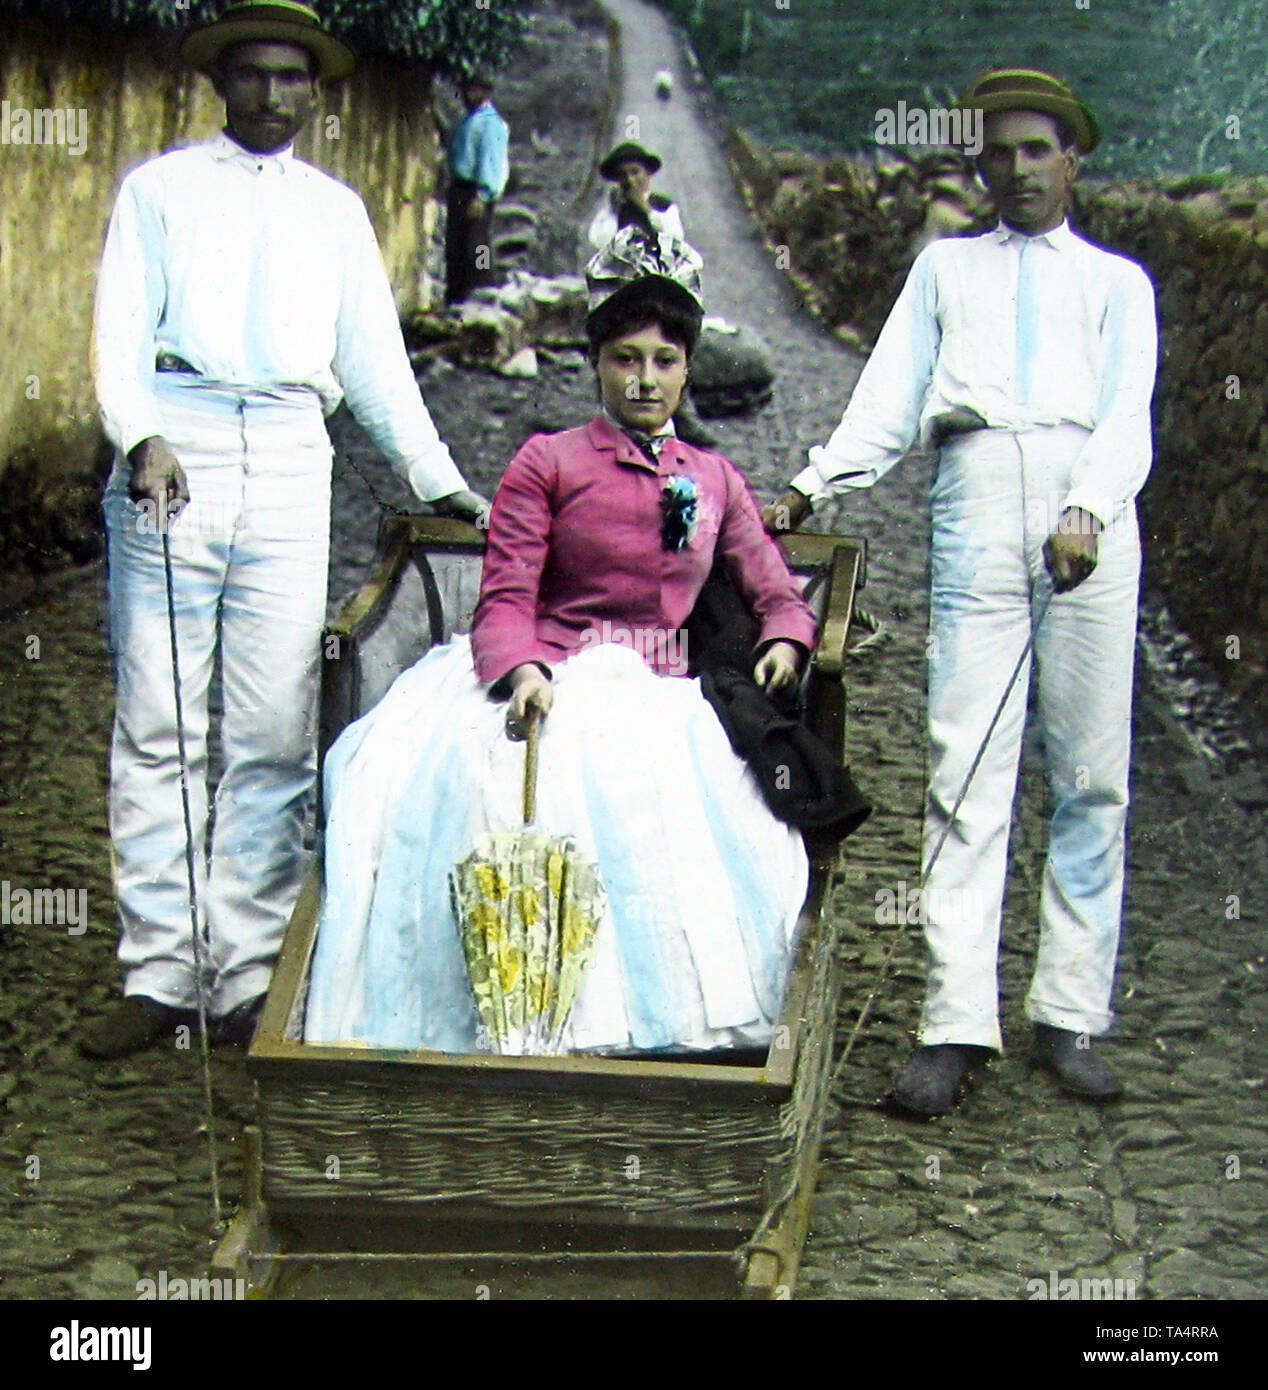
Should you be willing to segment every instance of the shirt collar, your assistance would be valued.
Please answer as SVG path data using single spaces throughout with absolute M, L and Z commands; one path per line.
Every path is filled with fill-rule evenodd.
M 676 431 L 673 418 L 669 418 L 660 430 L 651 435 L 632 429 L 618 420 L 604 402 L 600 404 L 601 413 L 615 428 L 628 436 L 641 446 L 644 441 L 676 437 Z
M 682 460 L 672 419 L 652 438 L 662 442 L 658 447 L 658 463 L 654 465 L 629 429 L 616 420 L 601 402 L 599 413 L 592 420 L 589 430 L 591 441 L 598 448 L 614 451 L 619 462 L 632 463 L 650 470 L 661 472 L 681 465 Z M 672 441 L 673 447 L 664 447 L 664 441 Z
M 608 409 L 605 403 L 601 403 L 601 413 L 612 426 L 634 444 L 640 455 L 650 463 L 653 458 L 659 466 L 663 447 L 666 441 L 677 438 L 672 416 L 655 434 L 649 434 L 632 428 L 619 421 Z
M 1063 219 L 1059 225 L 1047 232 L 1034 235 L 1029 235 L 1007 226 L 1001 221 L 989 234 L 1002 245 L 1017 241 L 1034 243 L 1043 242 L 1057 250 L 1069 249 L 1076 239 L 1067 219 Z
M 226 161 L 231 160 L 256 169 L 271 168 L 284 173 L 294 160 L 294 147 L 292 143 L 268 155 L 247 150 L 223 130 L 207 145 L 213 158 Z

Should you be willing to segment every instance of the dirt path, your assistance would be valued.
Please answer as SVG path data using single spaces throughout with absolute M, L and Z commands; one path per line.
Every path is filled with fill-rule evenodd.
M 1121 1024 L 1109 1054 L 1127 1083 L 1127 1100 L 1105 1112 L 1065 1097 L 1029 1067 L 1021 1005 L 1033 956 L 1045 809 L 1037 747 L 1030 741 L 1018 809 L 1001 970 L 1008 1048 L 955 1115 L 929 1125 L 893 1117 L 879 1105 L 910 1046 L 923 990 L 919 928 L 908 926 L 887 960 L 893 933 L 874 924 L 877 892 L 917 886 L 924 761 L 923 687 L 929 460 L 912 459 L 872 491 L 815 518 L 814 527 L 864 533 L 872 544 L 869 600 L 888 622 L 887 639 L 857 659 L 851 676 L 851 756 L 879 805 L 875 819 L 849 844 L 848 879 L 836 901 L 846 932 L 847 987 L 838 1028 L 842 1044 L 871 991 L 876 1001 L 832 1098 L 801 1293 L 823 1297 L 1024 1298 L 1028 1280 L 1050 1275 L 1133 1280 L 1138 1297 L 1255 1297 L 1268 1291 L 1262 1235 L 1268 1131 L 1268 1001 L 1262 927 L 1268 860 L 1257 792 L 1240 804 L 1219 766 L 1199 755 L 1170 711 L 1173 693 L 1145 662 L 1140 667 L 1131 870 L 1117 998 Z M 621 24 L 622 87 L 615 117 L 637 116 L 645 142 L 666 159 L 657 183 L 680 198 L 688 235 L 705 256 L 710 308 L 759 327 L 784 367 L 771 411 L 723 432 L 725 447 L 769 493 L 802 466 L 805 446 L 825 439 L 849 396 L 858 366 L 791 299 L 732 189 L 710 121 L 694 103 L 692 72 L 658 10 L 638 0 L 603 0 Z M 656 101 L 651 75 L 663 66 L 677 74 L 673 100 Z M 782 473 L 749 430 L 777 439 Z
M 612 116 L 611 142 L 634 139 L 662 157 L 665 165 L 656 177 L 655 187 L 680 204 L 688 239 L 700 252 L 706 264 L 705 292 L 708 311 L 759 329 L 772 325 L 782 342 L 801 328 L 808 338 L 818 331 L 798 314 L 795 297 L 754 228 L 736 188 L 723 153 L 716 140 L 713 120 L 701 109 L 701 98 L 709 102 L 696 66 L 686 58 L 676 34 L 660 10 L 642 0 L 603 0 L 603 7 L 620 25 L 620 82 Z M 674 94 L 668 101 L 656 97 L 653 77 L 664 69 L 675 75 Z

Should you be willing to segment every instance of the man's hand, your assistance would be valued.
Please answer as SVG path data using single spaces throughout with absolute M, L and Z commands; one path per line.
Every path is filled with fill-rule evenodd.
M 189 499 L 187 480 L 182 467 L 174 452 L 162 436 L 152 436 L 140 442 L 128 454 L 130 469 L 129 493 L 133 501 L 152 509 L 155 527 L 160 531 L 183 510 Z
M 470 490 L 463 490 L 431 501 L 430 505 L 438 515 L 464 520 L 482 530 L 487 530 L 492 503 L 482 495 Z
M 763 652 L 754 669 L 754 679 L 757 685 L 771 694 L 794 686 L 797 680 L 801 654 L 798 646 L 792 642 L 780 640 L 774 642 Z
M 761 518 L 768 532 L 774 536 L 797 529 L 812 511 L 812 504 L 804 494 L 794 489 L 789 489 L 779 500 L 762 509 Z
M 466 215 L 469 220 L 476 220 L 483 216 L 487 210 L 490 202 L 478 194 L 470 200 L 466 210 Z
M 624 193 L 625 200 L 631 205 L 643 213 L 646 217 L 651 218 L 650 186 L 644 188 L 630 187 Z
M 1057 530 L 1046 541 L 1043 550 L 1044 560 L 1052 580 L 1054 592 L 1066 592 L 1079 586 L 1095 569 L 1098 557 L 1098 534 L 1102 528 L 1100 522 L 1091 514 L 1080 508 L 1071 508 L 1062 513 Z
M 530 711 L 534 711 L 542 717 L 549 713 L 553 700 L 553 687 L 550 679 L 537 664 L 529 662 L 515 668 L 509 677 L 512 693 L 507 712 L 506 725 L 508 737 L 514 741 L 523 740 L 527 735 Z

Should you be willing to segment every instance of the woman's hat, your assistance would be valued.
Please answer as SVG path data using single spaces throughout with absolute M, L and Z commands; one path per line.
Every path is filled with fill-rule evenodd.
M 979 109 L 985 113 L 1015 110 L 1031 110 L 1054 116 L 1065 122 L 1074 134 L 1078 150 L 1085 155 L 1096 147 L 1101 137 L 1099 126 L 1091 109 L 1076 97 L 1068 86 L 1049 74 L 1030 69 L 995 69 L 980 75 L 956 104 L 957 109 Z
M 354 54 L 346 45 L 325 31 L 315 10 L 292 0 L 245 0 L 228 7 L 220 18 L 189 33 L 182 43 L 180 53 L 183 60 L 197 71 L 210 76 L 221 54 L 234 45 L 249 42 L 284 42 L 301 46 L 314 56 L 320 81 L 332 82 L 347 76 L 355 66 Z
M 625 142 L 618 145 L 608 153 L 598 167 L 601 175 L 607 180 L 616 180 L 621 165 L 632 162 L 640 163 L 652 174 L 656 173 L 662 165 L 660 158 L 640 145 L 633 142 Z
M 649 236 L 643 228 L 633 225 L 621 229 L 611 241 L 591 258 L 586 270 L 588 302 L 587 333 L 593 343 L 602 343 L 607 332 L 638 307 L 649 304 L 664 304 L 682 313 L 692 327 L 692 347 L 704 317 L 701 281 L 703 262 L 698 252 L 683 240 L 667 234 Z

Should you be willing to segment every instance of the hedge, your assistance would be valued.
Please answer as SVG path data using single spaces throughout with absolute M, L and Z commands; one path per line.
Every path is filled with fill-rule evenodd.
M 329 28 L 362 54 L 375 54 L 425 65 L 435 72 L 459 78 L 477 70 L 496 71 L 505 65 L 526 27 L 528 0 L 425 0 L 385 3 L 380 0 L 318 0 L 312 5 Z M 109 30 L 168 31 L 216 18 L 226 7 L 222 0 L 0 0 L 0 15 L 22 16 Z

